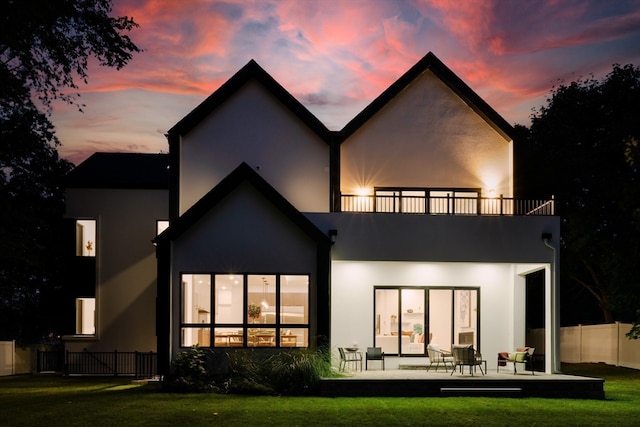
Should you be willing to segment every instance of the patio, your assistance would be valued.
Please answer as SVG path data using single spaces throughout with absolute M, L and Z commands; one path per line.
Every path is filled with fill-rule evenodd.
M 474 396 L 569 398 L 592 399 L 604 399 L 604 379 L 558 374 L 551 375 L 536 371 L 534 375 L 518 366 L 519 372 L 514 376 L 512 366 L 502 367 L 499 373 L 489 360 L 489 368 L 483 377 L 479 369 L 472 376 L 466 367 L 463 375 L 458 371 L 451 375 L 451 368 L 446 373 L 443 368 L 427 371 L 428 363 L 425 358 L 411 358 L 385 357 L 386 370 L 382 371 L 380 363 L 370 362 L 369 370 L 355 370 L 351 364 L 345 372 L 345 376 L 340 378 L 326 378 L 321 380 L 321 395 L 329 397 L 368 396 L 403 397 Z

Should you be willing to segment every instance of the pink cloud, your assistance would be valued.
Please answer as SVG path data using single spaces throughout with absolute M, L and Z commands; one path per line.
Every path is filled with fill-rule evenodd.
M 527 102 L 538 104 L 557 78 L 604 70 L 613 62 L 626 63 L 640 55 L 637 50 L 640 24 L 640 7 L 631 3 L 614 3 L 583 0 L 544 1 L 452 0 L 362 0 L 336 1 L 310 0 L 225 0 L 114 0 L 114 14 L 132 16 L 141 25 L 130 36 L 144 50 L 121 71 L 91 66 L 89 86 L 81 88 L 89 113 L 77 118 L 75 110 L 56 105 L 56 117 L 66 150 L 72 151 L 83 144 L 90 149 L 112 149 L 111 145 L 152 150 L 166 143 L 158 129 L 167 129 L 253 58 L 316 115 L 334 128 L 342 126 L 429 51 L 433 52 L 510 122 L 527 122 Z M 619 44 L 620 60 L 609 49 L 595 53 L 591 47 L 606 42 Z

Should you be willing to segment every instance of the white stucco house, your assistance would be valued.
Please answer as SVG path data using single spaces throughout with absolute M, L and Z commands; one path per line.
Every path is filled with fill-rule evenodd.
M 70 190 L 68 216 L 79 221 L 94 220 L 98 277 L 95 295 L 95 330 L 90 334 L 71 334 L 66 342 L 84 345 L 137 347 L 137 335 L 158 351 L 161 372 L 165 372 L 176 353 L 195 344 L 218 349 L 246 347 L 260 349 L 307 347 L 325 343 L 332 347 L 381 346 L 387 355 L 402 357 L 425 356 L 429 341 L 445 348 L 468 342 L 487 356 L 525 345 L 526 275 L 543 270 L 545 293 L 545 372 L 558 372 L 557 244 L 561 224 L 554 212 L 553 200 L 525 201 L 514 197 L 513 128 L 434 55 L 429 53 L 339 131 L 330 131 L 253 60 L 169 130 L 168 187 L 149 185 L 84 185 L 91 174 L 78 176 Z M 162 160 L 157 160 L 158 182 L 162 179 Z M 165 161 L 167 155 L 149 155 Z M 79 251 L 87 244 L 79 240 Z

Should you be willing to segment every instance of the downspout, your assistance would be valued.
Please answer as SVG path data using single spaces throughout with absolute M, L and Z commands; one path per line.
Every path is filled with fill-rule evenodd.
M 558 267 L 558 249 L 550 242 L 552 237 L 552 233 L 543 233 L 541 237 L 545 246 L 553 251 L 553 261 L 551 268 L 550 298 L 551 312 L 552 350 L 551 348 L 552 360 L 551 369 L 552 373 L 561 373 L 560 354 L 559 320 L 559 294 L 556 281 L 556 274 Z

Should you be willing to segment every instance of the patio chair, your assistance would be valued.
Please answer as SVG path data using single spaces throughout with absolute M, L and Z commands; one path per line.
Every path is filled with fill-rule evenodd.
M 436 372 L 440 365 L 445 367 L 445 372 L 448 372 L 447 365 L 454 369 L 454 359 L 451 353 L 445 350 L 440 349 L 439 345 L 435 344 L 428 344 L 427 349 L 428 356 L 430 364 L 426 367 L 428 372 L 435 363 L 435 368 Z
M 366 360 L 365 361 L 365 370 L 368 370 L 368 361 L 370 360 L 374 360 L 381 361 L 382 363 L 382 369 L 385 370 L 385 368 L 384 353 L 380 347 L 368 347 L 365 356 Z
M 499 370 L 499 366 L 506 366 L 507 363 L 513 363 L 514 371 L 514 375 L 518 374 L 517 373 L 517 368 L 516 367 L 517 363 L 521 363 L 526 364 L 532 362 L 532 357 L 535 351 L 535 348 L 529 347 L 522 347 L 511 353 L 504 352 L 498 353 L 497 373 Z M 533 366 L 530 366 L 532 375 L 535 375 L 534 371 Z
M 482 364 L 485 363 L 485 370 L 486 368 L 486 362 L 482 360 L 482 355 L 474 350 L 473 346 L 461 345 L 453 345 L 452 351 L 454 362 L 454 369 L 451 374 L 452 376 L 459 365 L 462 374 L 464 374 L 464 366 L 469 366 L 470 374 L 473 376 L 476 367 L 478 366 L 483 376 L 485 374 L 482 368 Z
M 347 351 L 342 347 L 338 347 L 340 355 L 340 359 L 339 370 L 343 372 L 347 365 L 347 364 L 351 363 L 355 364 L 355 368 L 357 371 L 358 363 L 360 364 L 360 370 L 362 370 L 362 356 L 360 352 L 356 351 Z

